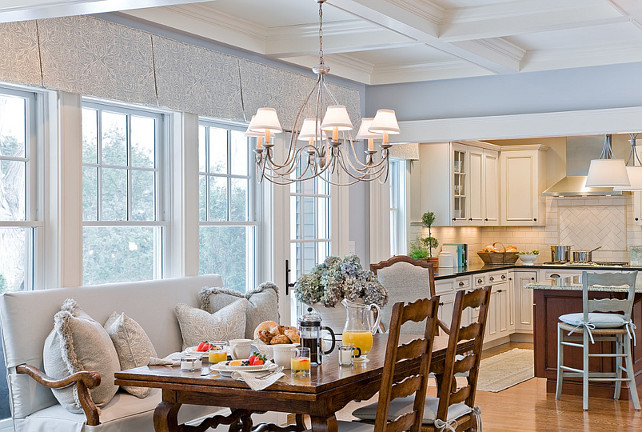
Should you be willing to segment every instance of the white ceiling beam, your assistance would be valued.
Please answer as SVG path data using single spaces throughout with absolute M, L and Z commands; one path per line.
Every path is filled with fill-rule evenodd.
M 103 13 L 144 8 L 204 2 L 209 0 L 3 0 L 0 4 L 0 23 L 40 19 Z
M 591 47 L 579 49 L 547 50 L 539 50 L 529 51 L 526 55 L 522 64 L 522 71 L 526 72 L 596 66 L 614 64 L 620 64 L 638 62 L 642 62 L 642 44 L 637 43 L 633 43 L 625 46 L 619 44 L 615 46 Z
M 502 55 L 498 52 L 493 53 L 492 58 L 486 57 L 482 50 L 477 47 L 474 53 L 465 48 L 444 41 L 439 38 L 439 25 L 431 18 L 411 12 L 410 4 L 429 4 L 424 0 L 411 2 L 402 0 L 330 0 L 328 4 L 362 18 L 431 46 L 439 50 L 465 60 L 497 74 L 518 72 L 519 68 L 515 68 L 514 59 L 509 56 L 501 61 L 496 61 Z
M 371 84 L 371 75 L 374 69 L 374 65 L 370 63 L 358 60 L 348 55 L 338 54 L 329 56 L 327 63 L 330 68 L 330 76 L 337 76 L 365 84 Z M 318 57 L 310 56 L 304 56 L 302 57 L 295 57 L 284 59 L 284 61 L 306 68 L 310 68 L 318 64 Z
M 332 22 L 324 24 L 323 31 L 323 48 L 325 53 L 332 54 L 395 48 L 418 44 L 413 39 L 362 20 L 352 20 L 350 21 Z M 319 41 L 318 26 L 306 25 L 293 26 L 270 28 L 267 37 L 265 55 L 282 58 L 311 55 L 317 54 L 319 50 Z

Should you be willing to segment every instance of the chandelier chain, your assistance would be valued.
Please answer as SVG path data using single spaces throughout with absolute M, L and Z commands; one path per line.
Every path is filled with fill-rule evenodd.
M 319 1 L 319 52 L 320 64 L 323 65 L 324 63 L 323 42 L 323 12 L 322 8 L 323 4 L 323 1 Z

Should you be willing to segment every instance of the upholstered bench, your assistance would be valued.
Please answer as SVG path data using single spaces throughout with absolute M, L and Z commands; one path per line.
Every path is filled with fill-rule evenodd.
M 43 345 L 53 326 L 53 318 L 67 298 L 73 298 L 86 313 L 99 323 L 104 323 L 113 312 L 122 312 L 137 322 L 146 332 L 158 355 L 162 357 L 182 349 L 183 341 L 175 313 L 175 306 L 180 303 L 198 308 L 200 304 L 199 293 L 203 287 L 219 287 L 223 285 L 219 275 L 193 277 L 25 292 L 6 293 L 0 297 L 0 318 L 2 329 L 2 339 L 7 370 L 12 415 L 16 431 L 27 432 L 41 431 L 45 432 L 124 431 L 153 432 L 153 412 L 160 399 L 159 391 L 155 390 L 143 400 L 120 390 L 112 400 L 101 408 L 91 407 L 82 414 L 69 412 L 58 403 L 50 388 L 38 382 L 48 380 L 43 371 Z M 187 405 L 182 407 L 179 416 L 181 422 L 198 418 L 219 410 L 217 408 Z M 71 381 L 80 393 L 96 379 L 95 373 L 81 372 Z M 114 381 L 112 376 L 99 379 Z

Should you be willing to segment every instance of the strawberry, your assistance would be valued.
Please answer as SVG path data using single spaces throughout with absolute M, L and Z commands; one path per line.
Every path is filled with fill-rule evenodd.
M 204 348 L 204 347 L 206 343 L 207 342 L 200 342 L 198 346 L 196 351 L 201 352 L 207 351 Z
M 254 363 L 251 364 L 256 366 L 258 365 L 262 365 L 264 364 L 264 360 L 258 358 L 256 359 L 255 359 Z
M 254 355 L 252 355 L 248 358 L 249 364 L 250 365 L 254 365 L 255 360 L 256 362 L 257 356 L 253 354 Z

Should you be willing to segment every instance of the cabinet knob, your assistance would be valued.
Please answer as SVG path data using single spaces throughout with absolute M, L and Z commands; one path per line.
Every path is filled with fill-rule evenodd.
M 467 220 L 471 221 L 474 219 L 470 218 Z
M 530 279 L 534 281 L 536 279 L 534 277 L 530 277 L 532 278 Z
M 504 291 L 500 289 L 501 290 L 497 290 L 498 293 L 500 293 Z
M 460 288 L 462 286 L 464 286 L 464 282 L 462 281 L 460 281 L 459 284 Z
M 640 219 L 637 217 L 636 216 L 635 221 L 638 221 Z
M 508 280 L 511 281 L 513 279 L 509 277 Z
M 506 275 L 501 275 L 501 279 L 503 280 L 506 279 Z
M 489 277 L 489 279 L 491 282 L 494 281 L 494 277 L 490 276 L 492 277 Z
M 482 279 L 478 279 L 477 282 L 479 284 L 483 283 L 482 282 Z
M 537 218 L 533 218 L 533 221 L 537 221 Z
M 488 221 L 490 219 L 486 218 L 485 217 L 484 221 Z
M 453 216 L 452 221 L 456 221 L 456 218 L 454 217 Z
M 441 302 L 440 301 L 439 306 L 444 306 L 444 304 L 445 303 Z

